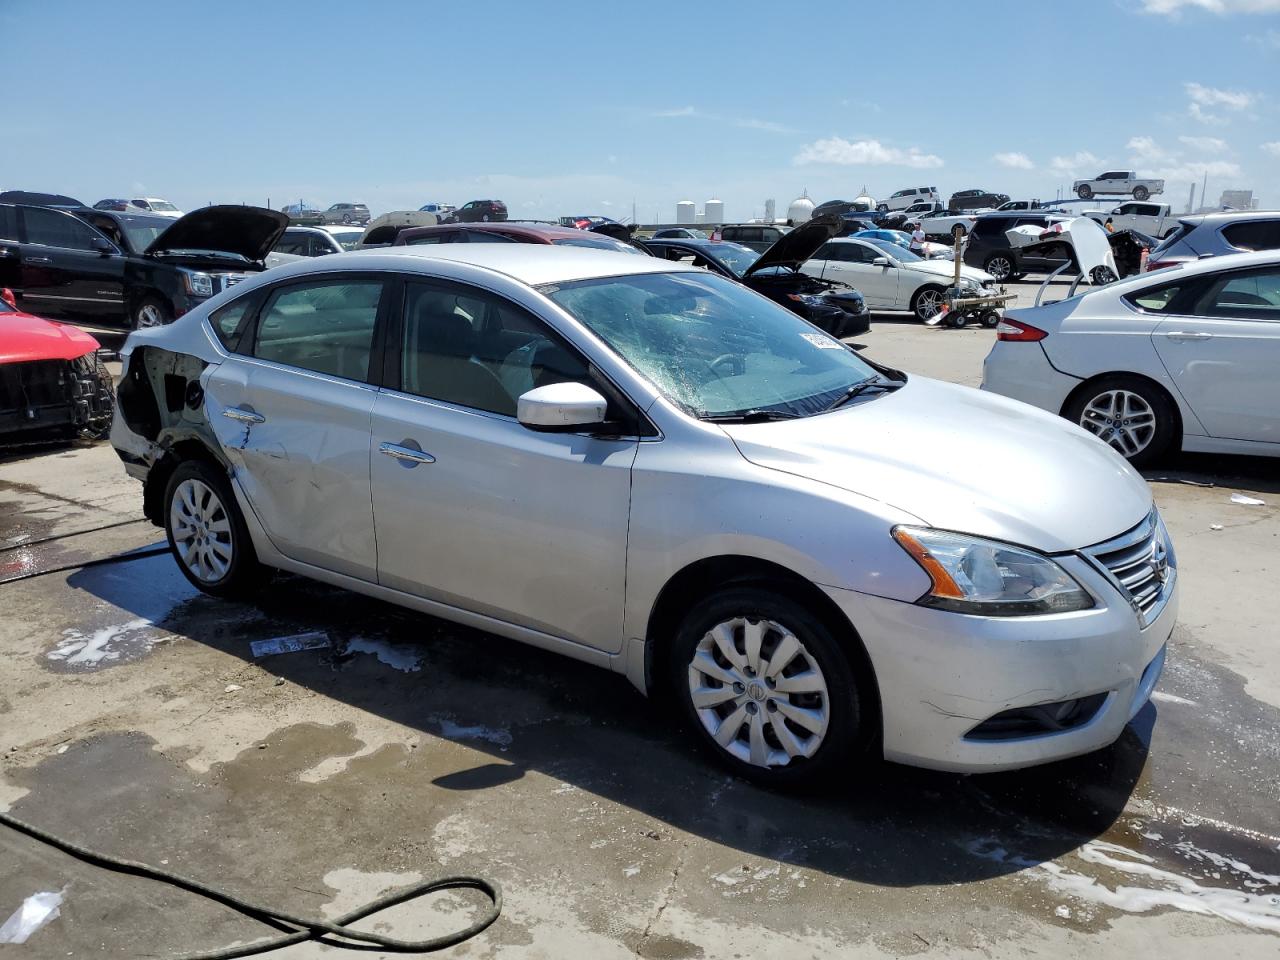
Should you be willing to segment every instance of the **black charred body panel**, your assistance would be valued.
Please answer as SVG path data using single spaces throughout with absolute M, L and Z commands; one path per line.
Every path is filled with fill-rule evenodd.
M 0 444 L 18 439 L 30 440 L 86 433 L 93 436 L 104 436 L 111 422 L 113 399 L 110 377 L 97 359 L 91 354 L 71 360 L 40 360 L 0 365 Z

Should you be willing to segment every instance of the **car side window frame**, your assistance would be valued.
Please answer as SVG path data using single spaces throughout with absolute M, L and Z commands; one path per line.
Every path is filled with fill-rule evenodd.
M 381 271 L 339 271 L 308 274 L 259 288 L 248 295 L 259 297 L 246 314 L 236 332 L 238 341 L 237 348 L 231 352 L 245 360 L 282 366 L 310 376 L 325 377 L 376 388 L 386 364 L 387 342 L 387 328 L 392 309 L 398 309 L 397 292 L 402 296 L 402 286 L 395 282 L 397 275 Z M 368 367 L 364 381 L 262 358 L 256 356 L 259 328 L 264 308 L 279 293 L 295 287 L 304 287 L 319 284 L 344 282 L 377 281 L 384 284 L 375 319 Z
M 548 339 L 580 360 L 594 388 L 604 395 L 611 409 L 619 410 L 620 416 L 614 420 L 622 425 L 623 432 L 608 435 L 595 426 L 578 431 L 566 431 L 570 435 L 606 436 L 610 439 L 652 439 L 661 437 L 660 432 L 639 406 L 599 367 L 551 324 L 528 308 L 497 292 L 460 281 L 426 275 L 398 274 L 389 282 L 396 294 L 383 298 L 395 307 L 382 326 L 381 359 L 376 387 L 421 401 L 516 423 L 518 418 L 501 413 L 464 406 L 445 399 L 422 396 L 405 390 L 402 383 L 405 322 L 409 284 L 415 284 L 459 297 L 496 300 L 526 316 L 544 331 Z

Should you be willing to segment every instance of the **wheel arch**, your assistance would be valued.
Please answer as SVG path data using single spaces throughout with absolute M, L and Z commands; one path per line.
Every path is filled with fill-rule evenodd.
M 1105 379 L 1120 377 L 1136 380 L 1149 385 L 1165 397 L 1174 412 L 1175 421 L 1174 425 L 1173 442 L 1174 450 L 1181 449 L 1185 428 L 1185 423 L 1181 400 L 1167 387 L 1159 381 L 1147 375 L 1125 371 L 1109 371 L 1091 376 L 1073 388 L 1064 399 L 1058 413 L 1065 418 L 1067 411 L 1075 401 Z
M 181 463 L 192 460 L 200 460 L 229 473 L 229 464 L 210 447 L 204 439 L 192 433 L 167 444 L 163 453 L 151 466 L 144 481 L 143 504 L 144 516 L 157 526 L 164 526 L 164 496 L 171 476 Z
M 645 686 L 650 697 L 662 697 L 668 694 L 658 679 L 667 675 L 666 667 L 672 641 L 679 623 L 697 601 L 725 587 L 755 584 L 777 592 L 807 607 L 836 635 L 849 655 L 862 700 L 879 731 L 882 721 L 879 687 L 873 665 L 855 626 L 826 593 L 811 581 L 782 565 L 756 557 L 728 554 L 703 558 L 688 564 L 669 578 L 659 592 L 648 617 L 645 639 Z

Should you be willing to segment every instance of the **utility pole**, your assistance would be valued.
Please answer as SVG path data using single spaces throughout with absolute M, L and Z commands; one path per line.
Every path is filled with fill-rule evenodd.
M 1201 192 L 1201 207 L 1207 207 L 1207 169 L 1206 167 Z

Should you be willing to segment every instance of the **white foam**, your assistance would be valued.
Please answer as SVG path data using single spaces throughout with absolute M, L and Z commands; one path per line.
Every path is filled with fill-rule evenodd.
M 415 672 L 420 671 L 423 657 L 419 652 L 382 641 L 358 637 L 350 640 L 346 645 L 346 652 L 351 653 L 366 653 L 374 655 L 381 663 L 403 672 Z
M 123 623 L 100 628 L 87 634 L 75 628 L 68 628 L 63 631 L 63 637 L 47 655 L 48 659 L 75 665 L 96 664 L 120 660 L 132 647 L 135 651 L 139 644 L 149 648 L 162 640 L 163 636 L 142 636 L 142 632 L 154 628 L 154 622 L 143 617 Z
M 1130 913 L 1143 913 L 1160 908 L 1170 908 L 1198 914 L 1215 916 L 1255 929 L 1280 932 L 1280 895 L 1254 893 L 1241 890 L 1204 886 L 1194 880 L 1154 866 L 1154 858 L 1105 841 L 1095 840 L 1083 845 L 1077 852 L 1080 859 L 1142 881 L 1142 885 L 1108 887 L 1097 879 L 1054 862 L 1039 862 L 1014 855 L 990 841 L 973 841 L 963 846 L 974 856 L 1025 868 L 1027 874 L 1043 881 L 1055 892 Z M 1253 876 L 1270 876 L 1255 873 L 1243 865 Z

